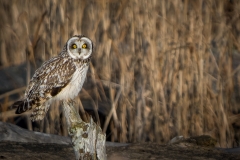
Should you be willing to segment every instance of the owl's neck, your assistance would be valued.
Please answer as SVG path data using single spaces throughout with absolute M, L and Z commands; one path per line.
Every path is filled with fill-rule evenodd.
M 83 63 L 81 64 L 88 63 L 89 63 L 91 59 L 92 56 L 91 56 L 88 58 L 83 60 L 79 59 L 74 60 L 78 62 L 79 63 Z
M 91 59 L 91 55 L 90 57 L 84 60 L 78 59 L 71 59 L 75 65 L 76 66 L 78 67 L 76 68 L 81 68 L 89 65 Z

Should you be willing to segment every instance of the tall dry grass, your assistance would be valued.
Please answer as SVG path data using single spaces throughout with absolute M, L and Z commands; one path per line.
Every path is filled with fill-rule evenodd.
M 81 101 L 77 98 L 77 104 L 83 116 L 83 107 L 93 110 L 95 116 L 98 110 L 107 116 L 101 123 L 104 131 L 108 131 L 108 138 L 114 141 L 124 142 L 149 141 L 165 143 L 175 136 L 182 135 L 186 137 L 205 134 L 211 135 L 217 139 L 220 147 L 228 147 L 239 146 L 240 134 L 240 109 L 239 104 L 240 92 L 239 88 L 240 78 L 239 66 L 240 36 L 240 2 L 232 0 L 186 0 L 182 1 L 176 0 L 133 0 L 129 1 L 123 0 L 80 1 L 76 0 L 44 0 L 40 1 L 22 0 L 0 0 L 0 14 L 2 18 L 0 25 L 0 39 L 1 51 L 0 65 L 2 70 L 12 65 L 17 65 L 27 62 L 27 71 L 26 82 L 31 78 L 31 72 L 39 66 L 38 60 L 42 62 L 58 54 L 69 37 L 76 34 L 83 34 L 91 38 L 94 43 L 94 53 L 87 80 L 79 96 Z M 29 113 L 14 119 L 13 111 L 7 109 L 13 101 L 8 97 L 12 94 L 23 94 L 24 88 L 16 87 L 20 89 L 0 95 L 1 100 L 1 120 L 15 123 L 21 119 L 25 119 L 29 130 L 39 130 L 43 132 L 67 135 L 65 120 L 62 116 L 62 111 L 58 103 L 51 107 L 47 118 L 40 122 L 38 128 L 34 128 L 28 117 Z

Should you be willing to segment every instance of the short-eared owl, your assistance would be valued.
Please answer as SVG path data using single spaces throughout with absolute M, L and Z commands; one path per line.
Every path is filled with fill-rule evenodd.
M 25 95 L 23 100 L 15 102 L 12 106 L 17 108 L 16 114 L 20 114 L 28 110 L 33 109 L 31 116 L 32 121 L 42 120 L 47 112 L 52 101 L 57 100 L 68 100 L 72 99 L 77 96 L 80 91 L 85 80 L 91 57 L 93 49 L 93 45 L 91 40 L 85 36 L 79 35 L 81 36 L 74 36 L 68 40 L 66 44 L 60 54 L 56 57 L 54 57 L 42 64 L 40 68 L 36 70 L 25 92 Z

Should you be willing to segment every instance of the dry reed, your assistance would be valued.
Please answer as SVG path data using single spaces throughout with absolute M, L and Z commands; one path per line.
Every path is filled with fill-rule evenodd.
M 217 139 L 220 147 L 228 147 L 239 146 L 240 134 L 239 114 L 240 110 L 239 103 L 240 94 L 239 90 L 240 76 L 239 68 L 240 34 L 240 2 L 225 0 L 186 0 L 182 1 L 176 0 L 133 0 L 129 1 L 125 0 L 78 1 L 60 0 L 36 1 L 24 0 L 20 1 L 10 0 L 0 0 L 0 14 L 2 18 L 0 25 L 0 44 L 1 48 L 0 61 L 0 68 L 5 69 L 10 66 L 28 62 L 26 81 L 27 83 L 32 73 L 40 63 L 58 54 L 69 37 L 75 34 L 84 34 L 92 39 L 95 47 L 89 73 L 83 90 L 79 95 L 81 101 L 77 100 L 79 110 L 83 112 L 82 106 L 93 110 L 96 116 L 97 109 L 106 116 L 106 121 L 102 122 L 104 131 L 108 131 L 111 140 L 122 142 L 151 141 L 165 143 L 175 136 L 182 135 L 186 137 L 205 134 L 210 135 Z M 43 132 L 66 135 L 66 123 L 58 104 L 53 104 L 46 119 L 39 123 L 39 128 L 33 128 L 27 114 L 25 119 L 29 129 L 38 130 Z M 13 122 L 14 115 L 7 109 L 13 101 L 9 97 L 9 93 L 1 96 L 1 120 Z M 3 116 L 6 111 L 8 116 Z M 16 85 L 16 89 L 21 87 Z M 23 94 L 22 90 L 19 95 Z

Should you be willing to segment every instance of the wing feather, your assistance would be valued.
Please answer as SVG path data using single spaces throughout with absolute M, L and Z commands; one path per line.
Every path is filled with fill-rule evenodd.
M 74 64 L 70 58 L 69 59 L 61 57 L 55 57 L 44 63 L 43 64 L 40 68 L 36 70 L 34 75 L 33 76 L 25 93 L 25 98 L 30 100 L 35 98 L 36 97 L 45 97 L 47 93 L 50 93 L 50 96 L 56 96 L 61 90 L 64 87 L 70 82 L 74 72 L 75 72 L 76 68 Z

